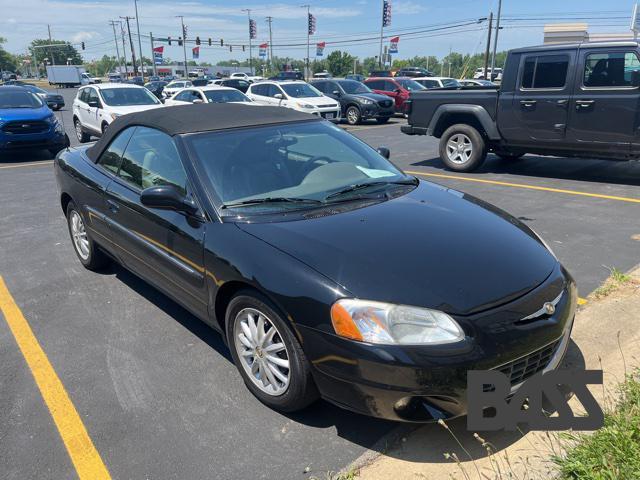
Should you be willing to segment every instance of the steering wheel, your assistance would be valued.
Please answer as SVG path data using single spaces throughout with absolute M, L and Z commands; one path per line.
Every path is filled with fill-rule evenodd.
M 334 163 L 337 161 L 325 156 L 321 155 L 319 156 L 315 156 L 309 159 L 302 168 L 301 173 L 301 178 L 303 179 L 315 168 L 317 168 L 313 166 L 320 161 L 324 161 L 327 163 Z

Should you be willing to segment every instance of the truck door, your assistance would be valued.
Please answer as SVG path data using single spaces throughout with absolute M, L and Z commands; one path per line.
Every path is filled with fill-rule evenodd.
M 571 104 L 567 140 L 580 148 L 587 150 L 607 151 L 613 154 L 627 154 L 634 140 L 638 123 L 638 109 L 640 105 L 639 77 L 640 71 L 640 61 L 634 47 L 619 48 L 584 48 L 579 51 L 576 85 Z
M 522 55 L 512 103 L 514 126 L 509 129 L 508 142 L 515 144 L 530 144 L 535 141 L 538 146 L 554 145 L 565 140 L 568 117 L 568 109 L 572 90 L 574 71 L 569 69 L 569 65 L 574 65 L 576 52 L 569 50 L 557 50 L 548 52 L 534 52 Z

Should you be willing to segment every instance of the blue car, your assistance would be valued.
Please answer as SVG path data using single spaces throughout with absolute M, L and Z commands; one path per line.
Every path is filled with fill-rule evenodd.
M 62 125 L 44 101 L 36 95 L 21 87 L 0 86 L 0 152 L 11 150 L 28 148 L 49 150 L 54 155 L 69 145 L 69 140 Z

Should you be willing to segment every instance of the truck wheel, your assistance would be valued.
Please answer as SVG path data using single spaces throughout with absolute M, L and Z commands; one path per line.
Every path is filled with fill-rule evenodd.
M 462 172 L 469 172 L 478 168 L 484 161 L 487 155 L 485 142 L 482 136 L 474 127 L 464 124 L 457 124 L 448 128 L 442 135 L 440 140 L 439 153 L 442 160 L 449 169 Z

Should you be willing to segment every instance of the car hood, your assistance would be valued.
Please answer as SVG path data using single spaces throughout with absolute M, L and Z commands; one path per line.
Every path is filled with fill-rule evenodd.
M 300 103 L 307 103 L 315 106 L 332 104 L 337 106 L 338 102 L 334 99 L 330 97 L 324 96 L 319 97 L 303 97 L 297 98 L 291 97 L 291 100 Z
M 543 282 L 552 272 L 557 262 L 528 227 L 506 213 L 475 198 L 434 184 L 421 182 L 419 186 L 408 194 L 375 205 L 317 218 L 284 222 L 264 223 L 237 223 L 239 228 L 303 262 L 350 291 L 355 297 L 438 309 L 451 314 L 466 315 L 507 303 L 527 293 Z
M 377 102 L 385 100 L 388 100 L 389 98 L 388 96 L 374 93 L 364 93 L 360 94 L 353 94 L 349 95 L 349 96 L 357 98 L 366 98 Z
M 109 111 L 120 115 L 154 109 L 163 107 L 164 105 L 161 104 L 157 105 L 145 105 L 129 106 L 125 106 L 109 107 Z
M 46 105 L 39 108 L 32 108 L 0 109 L 0 122 L 10 121 L 31 120 L 43 120 L 53 116 L 52 112 Z

